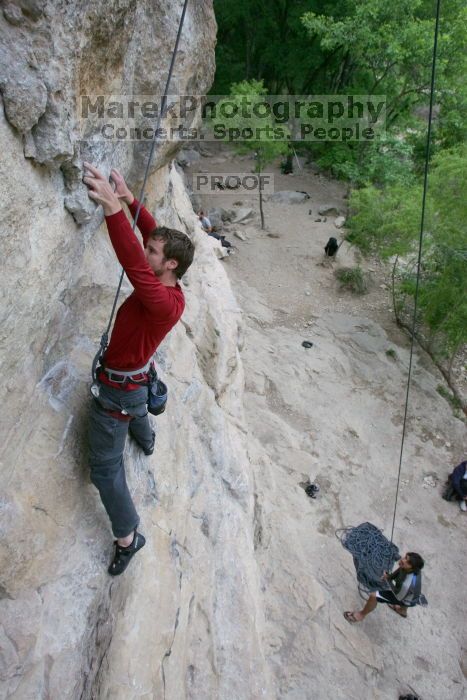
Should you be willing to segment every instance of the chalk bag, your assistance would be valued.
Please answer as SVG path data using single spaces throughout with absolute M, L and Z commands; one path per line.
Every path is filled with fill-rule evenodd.
M 159 415 L 165 411 L 168 395 L 168 389 L 165 383 L 159 379 L 156 373 L 154 373 L 148 386 L 148 411 L 154 415 Z

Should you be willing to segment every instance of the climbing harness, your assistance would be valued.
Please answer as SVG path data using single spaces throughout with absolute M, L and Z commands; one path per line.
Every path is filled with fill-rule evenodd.
M 399 556 L 398 550 L 393 543 L 393 538 L 396 518 L 406 430 L 410 387 L 411 381 L 416 324 L 417 318 L 419 288 L 427 190 L 434 94 L 435 74 L 441 0 L 437 0 L 436 17 L 432 61 L 429 111 L 425 155 L 423 189 L 420 230 L 418 248 L 417 271 L 411 334 L 410 352 L 400 453 L 390 541 L 385 537 L 379 529 L 369 523 L 364 523 L 354 528 L 346 528 L 336 531 L 336 535 L 346 549 L 352 553 L 357 574 L 360 594 L 383 588 L 381 578 L 385 570 L 390 570 L 394 562 Z M 417 604 L 427 605 L 426 598 L 420 594 Z
M 139 383 L 147 381 L 148 377 L 148 372 L 151 366 L 151 360 L 145 366 L 139 369 L 128 372 L 118 370 L 114 370 L 108 367 L 104 367 L 104 371 L 112 382 L 122 384 L 130 381 L 133 383 Z
M 188 0 L 185 0 L 180 19 L 175 45 L 173 50 L 167 79 L 159 113 L 151 144 L 150 152 L 146 166 L 143 182 L 138 200 L 138 206 L 133 220 L 132 227 L 133 232 L 135 232 L 137 223 L 141 209 L 151 165 L 155 151 L 156 143 L 162 117 L 166 113 L 167 99 L 171 80 L 186 12 Z M 96 399 L 99 394 L 99 387 L 96 373 L 98 365 L 102 360 L 108 345 L 109 339 L 109 334 L 115 312 L 118 299 L 123 281 L 124 271 L 122 267 L 121 273 L 108 324 L 106 329 L 101 338 L 99 349 L 94 358 L 92 364 L 92 378 L 91 393 Z

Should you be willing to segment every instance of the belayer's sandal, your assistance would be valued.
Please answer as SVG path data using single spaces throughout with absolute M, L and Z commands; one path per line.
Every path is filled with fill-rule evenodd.
M 396 607 L 395 605 L 390 605 L 389 603 L 388 607 L 405 620 L 407 617 L 407 611 L 403 612 Z
M 348 622 L 352 624 L 359 622 L 361 622 L 355 616 L 354 612 L 352 611 L 347 611 L 343 613 L 344 617 L 347 621 Z
M 108 573 L 114 577 L 123 573 L 127 567 L 131 559 L 146 543 L 144 536 L 135 529 L 133 541 L 129 546 L 125 547 L 120 546 L 117 541 L 114 542 L 115 546 L 115 552 L 113 560 L 108 569 Z

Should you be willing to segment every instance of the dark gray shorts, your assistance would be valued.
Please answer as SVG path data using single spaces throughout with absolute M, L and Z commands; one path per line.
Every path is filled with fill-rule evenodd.
M 403 607 L 407 607 L 406 605 L 397 599 L 397 598 L 391 590 L 387 590 L 385 591 L 376 591 L 376 598 L 379 603 L 384 603 L 393 605 L 397 605 Z

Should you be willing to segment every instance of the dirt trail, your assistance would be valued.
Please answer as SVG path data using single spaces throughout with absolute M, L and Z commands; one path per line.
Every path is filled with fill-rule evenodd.
M 259 214 L 249 223 L 228 227 L 224 232 L 238 250 L 223 261 L 245 318 L 243 354 L 246 382 L 246 412 L 249 428 L 249 456 L 255 479 L 255 546 L 262 575 L 268 634 L 263 644 L 277 685 L 277 697 L 297 700 L 329 698 L 396 698 L 399 692 L 415 692 L 425 699 L 461 700 L 467 675 L 465 607 L 459 603 L 459 583 L 465 570 L 465 531 L 467 516 L 441 498 L 442 484 L 449 470 L 466 456 L 466 430 L 436 389 L 444 381 L 423 352 L 415 352 L 406 441 L 394 539 L 401 551 L 418 551 L 425 557 L 424 588 L 430 607 L 412 609 L 406 622 L 381 606 L 362 624 L 350 626 L 341 614 L 360 605 L 352 561 L 334 536 L 336 528 L 370 521 L 390 534 L 396 486 L 408 360 L 408 340 L 394 324 L 384 268 L 375 261 L 361 263 L 371 277 L 369 293 L 359 298 L 340 290 L 332 268 L 355 265 L 355 252 L 344 242 L 333 265 L 323 264 L 323 248 L 329 236 L 342 237 L 330 215 L 325 222 L 315 222 L 321 204 L 334 204 L 345 214 L 345 187 L 307 168 L 284 177 L 276 168 L 267 168 L 275 177 L 275 190 L 306 190 L 311 198 L 300 205 L 265 203 L 267 231 L 259 230 Z M 219 153 L 201 159 L 195 169 L 209 172 L 251 172 L 253 160 Z M 204 208 L 220 207 L 257 206 L 254 196 L 219 193 L 203 199 Z M 306 497 L 302 485 L 309 478 L 322 486 L 318 500 Z M 246 234 L 246 242 L 235 238 L 235 229 Z M 302 348 L 303 339 L 314 343 L 311 349 Z

